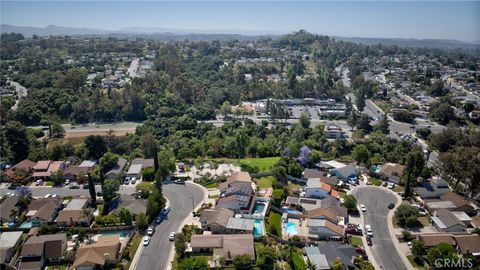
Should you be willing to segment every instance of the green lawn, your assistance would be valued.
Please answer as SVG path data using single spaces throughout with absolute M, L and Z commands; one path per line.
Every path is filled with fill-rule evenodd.
M 53 186 L 54 184 L 54 182 L 50 181 L 46 181 L 45 184 L 45 186 Z
M 302 249 L 296 249 L 296 251 L 292 254 L 292 258 L 295 270 L 306 270 L 307 268 L 307 266 L 303 258 L 302 253 Z
M 362 238 L 353 236 L 349 236 L 350 243 L 354 246 L 356 247 L 363 246 L 363 243 Z
M 46 270 L 66 270 L 68 269 L 66 265 L 60 265 L 58 266 L 49 266 L 44 269 Z
M 217 188 L 219 184 L 216 182 L 212 182 L 214 183 L 210 183 L 203 186 L 206 188 Z
M 272 187 L 272 183 L 276 180 L 275 179 L 273 176 L 269 176 L 267 177 L 263 177 L 256 180 L 256 182 L 257 186 L 261 189 L 265 188 L 269 188 Z
M 280 238 L 282 234 L 281 218 L 281 214 L 277 213 L 271 210 L 267 220 L 268 228 L 267 226 L 267 231 L 269 231 L 268 229 L 271 223 L 275 227 L 277 232 Z
M 130 249 L 130 252 L 129 257 L 133 259 L 138 248 L 142 240 L 142 236 L 138 233 L 135 233 L 135 235 L 133 237 Z
M 419 270 L 423 270 L 425 269 L 424 265 L 426 264 L 420 265 L 414 260 L 414 256 L 412 255 L 407 255 L 407 258 L 410 263 L 411 263 L 414 268 Z
M 249 166 L 253 168 L 258 168 L 259 172 L 267 172 L 272 170 L 274 164 L 277 163 L 280 158 L 281 157 L 269 157 L 267 158 L 248 158 L 240 159 L 238 163 L 243 164 Z
M 377 186 L 381 186 L 383 182 L 383 181 L 379 179 L 374 177 L 370 177 L 369 181 L 374 185 Z

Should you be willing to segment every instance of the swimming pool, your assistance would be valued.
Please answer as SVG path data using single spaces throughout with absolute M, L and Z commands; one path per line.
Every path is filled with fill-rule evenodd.
M 285 232 L 289 235 L 297 235 L 298 233 L 297 229 L 296 228 L 296 224 L 293 222 L 288 222 L 286 225 Z
M 263 225 L 261 220 L 255 218 L 254 227 L 253 233 L 254 237 L 259 237 L 263 236 Z
M 263 214 L 263 212 L 264 214 L 265 204 L 261 203 L 257 203 L 254 209 L 254 214 Z
M 125 238 L 123 237 L 128 237 L 130 233 L 130 231 L 104 231 L 106 232 L 102 232 L 101 235 L 106 236 L 117 236 L 121 237 Z
M 20 226 L 20 228 L 25 229 L 29 229 L 33 227 L 33 223 L 30 221 L 25 221 L 27 222 L 23 222 Z
M 301 214 L 301 212 L 299 212 L 299 211 L 287 208 L 282 208 L 282 209 L 284 213 L 297 214 Z

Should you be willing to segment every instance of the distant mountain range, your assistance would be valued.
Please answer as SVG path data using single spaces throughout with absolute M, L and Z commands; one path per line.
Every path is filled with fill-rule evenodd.
M 256 40 L 267 37 L 276 38 L 285 33 L 269 31 L 252 31 L 225 29 L 216 30 L 176 29 L 160 28 L 130 27 L 117 30 L 109 30 L 93 28 L 79 28 L 50 25 L 46 27 L 35 27 L 17 26 L 2 24 L 0 26 L 1 33 L 20 33 L 29 38 L 34 35 L 41 36 L 60 36 L 64 35 L 79 36 L 94 36 L 133 37 L 143 37 L 167 41 L 171 40 L 175 41 L 188 39 L 191 40 L 229 40 L 233 39 L 242 40 Z M 386 45 L 395 45 L 401 47 L 422 47 L 446 49 L 451 49 L 462 48 L 467 49 L 480 50 L 480 41 L 470 43 L 456 40 L 438 39 L 414 39 L 392 38 L 372 38 L 350 37 L 340 37 L 334 36 L 333 38 L 340 40 L 371 45 L 380 43 Z

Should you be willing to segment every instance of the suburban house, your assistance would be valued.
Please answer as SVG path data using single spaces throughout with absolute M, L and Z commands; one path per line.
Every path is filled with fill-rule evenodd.
M 32 201 L 29 205 L 28 210 L 26 216 L 32 227 L 39 227 L 40 225 L 53 222 L 61 205 L 61 200 L 57 198 L 41 198 Z
M 320 178 L 326 176 L 326 172 L 315 169 L 308 169 L 308 168 L 304 170 L 302 174 L 302 177 L 305 181 L 311 178 Z
M 293 207 L 298 209 L 302 211 L 308 211 L 313 210 L 319 208 L 328 208 L 332 206 L 338 206 L 340 205 L 340 201 L 338 199 L 331 196 L 328 196 L 322 199 L 310 198 L 298 197 L 288 196 L 285 201 L 285 205 L 289 207 Z
M 472 255 L 476 257 L 480 256 L 480 235 L 469 234 L 467 235 L 456 235 L 455 238 L 456 243 L 458 252 L 463 255 Z
M 435 178 L 430 181 L 422 182 L 419 187 L 414 188 L 416 194 L 422 199 L 427 199 L 438 198 L 442 195 L 447 193 L 451 191 L 449 187 L 447 182 L 444 180 L 439 178 Z
M 146 212 L 147 200 L 145 199 L 136 199 L 134 196 L 126 194 L 121 194 L 121 195 L 111 202 L 110 206 L 109 207 L 110 211 L 112 211 L 116 214 L 121 207 L 123 207 L 127 209 L 131 212 L 132 215 L 137 215 L 141 213 L 145 214 Z
M 18 202 L 20 197 L 18 196 L 8 196 L 0 205 L 0 224 L 8 223 L 14 220 L 12 215 L 12 211 L 13 209 L 16 213 L 17 211 L 17 206 L 16 206 Z
M 36 162 L 31 161 L 27 159 L 25 159 L 20 162 L 9 168 L 4 172 L 4 176 L 6 180 L 11 181 L 12 181 L 12 178 L 17 170 L 21 170 L 26 172 L 30 175 L 33 171 L 33 169 L 36 164 Z
M 68 209 L 64 209 L 59 212 L 57 217 L 54 222 L 57 226 L 64 227 L 74 226 L 77 227 L 85 227 L 90 226 L 90 222 L 92 218 L 92 216 L 89 209 L 79 209 L 81 210 L 75 209 L 74 210 Z
M 305 253 L 310 263 L 315 266 L 312 270 L 326 270 L 331 269 L 330 265 L 325 255 L 326 254 L 321 254 L 319 249 L 317 247 L 313 246 L 308 246 L 304 248 Z
M 218 208 L 214 209 L 206 209 L 201 212 L 200 222 L 203 230 L 210 231 L 214 234 L 226 234 L 226 227 L 228 222 L 230 218 L 234 217 L 234 211 L 226 208 Z
M 91 269 L 92 270 L 100 268 L 117 263 L 120 252 L 121 244 L 118 236 L 99 236 L 97 243 L 90 245 L 80 246 L 77 250 L 74 261 L 73 266 L 76 269 L 87 270 Z
M 404 172 L 405 166 L 402 165 L 397 163 L 385 163 L 381 168 L 379 174 L 381 178 L 387 181 L 397 184 L 399 184 Z
M 139 178 L 141 177 L 142 165 L 140 164 L 131 164 L 126 174 L 126 176 L 131 178 L 136 177 L 134 178 Z
M 346 208 L 342 206 L 331 206 L 333 207 L 325 208 L 318 208 L 307 212 L 307 217 L 310 219 L 326 219 L 336 224 L 340 225 L 344 225 L 348 223 L 348 212 Z
M 229 187 L 234 183 L 245 183 L 245 185 L 252 185 L 252 180 L 250 174 L 247 172 L 246 172 L 241 171 L 234 174 L 227 178 L 228 179 L 224 182 L 219 184 L 219 188 L 220 190 L 224 190 Z
M 319 239 L 334 239 L 338 240 L 339 239 L 344 239 L 345 235 L 344 227 L 336 224 L 325 218 L 325 219 L 307 219 L 308 234 L 313 235 Z
M 341 244 L 334 242 L 330 242 L 326 243 L 319 243 L 317 247 L 306 247 L 305 252 L 310 262 L 312 262 L 316 267 L 315 269 L 332 269 L 332 262 L 338 259 L 343 263 L 344 269 L 353 269 L 356 267 L 353 263 L 354 259 L 357 254 L 355 248 L 351 245 Z
M 229 235 L 193 235 L 191 238 L 190 246 L 192 253 L 213 253 L 213 262 L 219 262 L 221 258 L 225 259 L 226 263 L 231 263 L 236 256 L 243 255 L 248 255 L 252 259 L 252 265 L 255 261 L 255 254 L 254 243 L 252 234 L 233 234 Z
M 63 161 L 59 161 L 41 160 L 43 161 L 38 161 L 36 165 L 33 168 L 34 171 L 32 175 L 35 179 L 45 179 L 49 178 L 58 171 L 60 170 L 64 170 L 65 166 L 65 162 Z
M 154 159 L 146 159 L 140 158 L 136 158 L 131 161 L 131 165 L 142 165 L 142 168 L 154 168 Z
M 237 172 L 237 173 L 227 178 L 227 181 L 222 183 L 219 185 L 220 191 L 220 196 L 217 202 L 216 207 L 218 208 L 222 207 L 231 209 L 237 212 L 250 214 L 255 204 L 254 192 L 252 187 L 252 183 L 250 175 L 246 172 Z
M 80 178 L 79 177 L 83 175 L 85 177 L 87 176 L 90 171 L 88 167 L 82 167 L 75 165 L 70 165 L 65 169 L 64 174 L 65 179 L 67 179 L 71 181 L 76 181 Z
M 86 161 L 82 161 L 78 166 L 81 168 L 84 168 L 88 170 L 88 171 L 92 171 L 97 163 L 97 160 L 84 160 Z
M 345 164 L 334 160 L 329 160 L 331 161 L 323 161 L 316 165 L 320 168 L 320 169 L 329 173 L 331 177 L 335 177 L 348 180 L 356 180 L 357 170 L 355 166 Z
M 119 177 L 123 174 L 123 170 L 127 162 L 128 161 L 124 158 L 121 158 L 121 156 L 118 160 L 116 165 L 109 171 L 105 174 L 105 178 L 108 179 L 115 179 Z
M 467 226 L 454 215 L 451 211 L 445 209 L 441 209 L 436 211 L 432 217 L 431 217 L 435 228 L 440 231 L 443 232 L 462 232 L 466 230 Z
M 468 201 L 468 199 L 454 192 L 449 192 L 440 196 L 441 201 L 448 201 L 452 203 L 455 207 L 455 208 L 450 210 L 455 211 L 461 211 L 466 213 L 469 215 L 475 215 L 476 213 L 475 209 L 474 208 Z
M 456 245 L 453 235 L 449 233 L 423 233 L 425 234 L 420 234 L 418 235 L 418 239 L 422 241 L 425 247 L 425 248 L 429 248 L 434 247 L 441 243 L 445 243 L 454 246 Z
M 226 227 L 226 233 L 229 234 L 235 234 L 239 233 L 242 234 L 247 233 L 252 234 L 254 229 L 254 223 L 255 223 L 254 219 L 239 218 L 231 217 L 228 221 Z
M 21 244 L 22 240 L 22 231 L 13 231 L 11 232 L 3 232 L 0 236 L 0 268 L 5 269 L 6 263 L 7 265 L 10 261 L 15 252 L 17 247 Z
M 86 208 L 90 203 L 90 199 L 84 198 L 77 198 L 69 201 L 66 205 L 64 209 L 71 210 L 78 210 Z
M 331 195 L 332 196 L 338 198 L 339 198 L 338 192 L 332 188 L 332 186 L 323 182 L 321 182 L 319 178 L 309 178 L 305 187 L 305 197 L 312 198 L 321 198 L 319 199 L 325 198 Z
M 23 244 L 21 254 L 21 260 L 19 265 L 19 269 L 23 270 L 32 269 L 43 269 L 44 264 L 46 261 L 51 262 L 56 262 L 61 260 L 66 249 L 67 243 L 67 239 L 66 234 L 52 234 L 50 235 L 32 236 Z

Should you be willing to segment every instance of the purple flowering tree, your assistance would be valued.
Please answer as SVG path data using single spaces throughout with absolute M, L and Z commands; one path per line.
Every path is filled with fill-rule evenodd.
M 287 147 L 286 146 L 283 150 L 282 155 L 284 157 L 290 158 L 292 155 L 292 154 L 289 148 Z
M 304 167 L 306 166 L 309 159 L 312 151 L 311 150 L 308 146 L 304 145 L 300 148 L 300 153 L 297 159 L 300 164 Z

